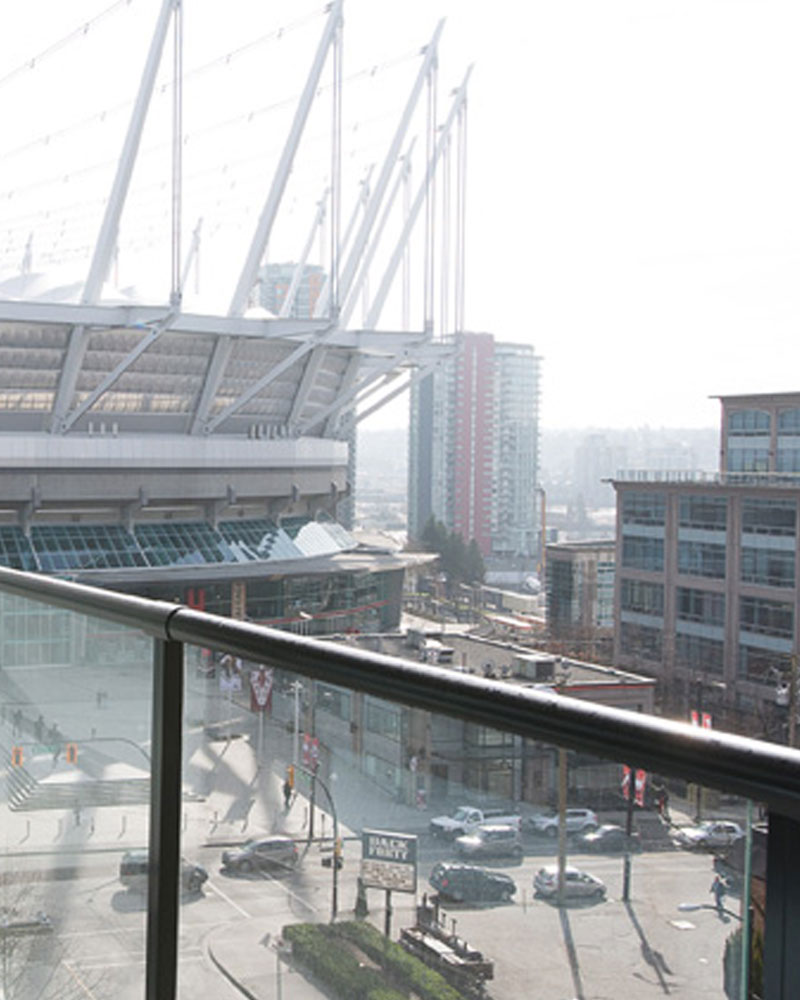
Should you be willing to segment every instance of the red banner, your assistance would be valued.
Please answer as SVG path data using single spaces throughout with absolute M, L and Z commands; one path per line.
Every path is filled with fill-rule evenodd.
M 251 700 L 250 707 L 252 712 L 266 712 L 271 715 L 272 704 L 273 670 L 262 667 L 250 673 L 250 688 Z
M 308 733 L 304 733 L 302 743 L 302 759 L 304 767 L 309 770 L 316 771 L 319 761 L 319 738 L 312 736 Z
M 637 769 L 635 773 L 635 783 L 634 800 L 635 804 L 643 808 L 644 806 L 647 772 L 642 769 Z M 630 795 L 630 783 L 631 771 L 628 766 L 623 765 L 622 772 L 622 782 L 621 782 L 623 798 L 627 801 Z

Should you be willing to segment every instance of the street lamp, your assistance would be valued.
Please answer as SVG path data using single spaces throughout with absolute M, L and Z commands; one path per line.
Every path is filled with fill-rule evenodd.
M 339 835 L 338 819 L 333 798 L 325 782 L 317 775 L 316 770 L 310 770 L 303 768 L 310 777 L 312 782 L 312 789 L 317 783 L 321 787 L 328 801 L 333 825 L 333 852 L 331 860 L 332 874 L 332 891 L 331 922 L 335 921 L 338 911 L 338 872 L 341 855 L 341 847 Z

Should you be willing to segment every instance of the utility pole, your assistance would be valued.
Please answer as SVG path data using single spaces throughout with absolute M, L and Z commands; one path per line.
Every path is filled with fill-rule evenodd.
M 622 902 L 629 902 L 630 898 L 631 866 L 631 851 L 630 847 L 633 829 L 633 820 L 636 778 L 636 769 L 633 765 L 629 765 L 628 774 L 628 792 L 625 829 L 626 841 L 624 858 Z
M 559 906 L 564 906 L 565 896 L 566 843 L 567 837 L 566 820 L 567 798 L 567 749 L 560 745 L 557 750 L 558 756 L 558 811 L 559 815 L 558 836 L 558 900 Z M 561 696 L 568 681 L 568 670 L 564 670 L 560 675 L 554 689 Z

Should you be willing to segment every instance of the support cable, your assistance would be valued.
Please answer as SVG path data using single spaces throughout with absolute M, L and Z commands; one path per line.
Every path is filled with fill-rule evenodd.
M 406 242 L 403 249 L 402 264 L 402 301 L 401 330 L 408 331 L 410 327 L 410 244 Z M 411 195 L 412 161 L 408 152 L 403 160 L 402 170 L 403 182 L 403 225 L 407 226 L 410 213 Z
M 182 296 L 181 254 L 182 160 L 182 72 L 183 50 L 183 0 L 176 0 L 174 11 L 174 31 L 173 66 L 174 70 L 173 103 L 172 180 L 172 211 L 171 282 L 170 305 L 179 308 Z
M 440 296 L 440 337 L 445 337 L 449 331 L 449 282 L 450 260 L 450 224 L 451 172 L 451 138 L 449 133 L 445 140 L 445 144 L 442 156 L 443 161 L 442 169 L 441 225 Z
M 35 69 L 45 60 L 76 40 L 84 38 L 94 26 L 119 9 L 131 5 L 131 0 L 116 0 L 111 5 L 89 20 L 82 23 L 77 27 L 39 53 L 27 59 L 0 79 L 0 87 L 4 86 L 17 76 Z
M 428 182 L 425 193 L 425 243 L 424 266 L 424 329 L 432 336 L 434 325 L 434 271 L 435 267 L 434 254 L 436 193 L 435 175 L 431 167 L 433 160 L 436 141 L 437 91 L 438 58 L 433 65 L 427 79 L 426 159 L 428 174 Z
M 456 310 L 455 329 L 460 332 L 464 330 L 465 318 L 465 288 L 466 222 L 466 184 L 467 162 L 467 101 L 466 96 L 459 110 L 457 125 L 458 156 L 457 161 L 457 210 L 456 285 L 455 306 Z
M 341 155 L 342 133 L 342 26 L 340 21 L 335 32 L 332 49 L 332 99 L 331 174 L 330 196 L 331 200 L 330 225 L 330 303 L 329 315 L 335 322 L 339 312 L 339 251 L 341 235 Z

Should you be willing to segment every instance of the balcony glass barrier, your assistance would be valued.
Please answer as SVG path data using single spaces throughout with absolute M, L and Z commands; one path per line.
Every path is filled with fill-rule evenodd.
M 89 617 L 0 591 L 0 727 L 4 780 L 2 787 L 2 873 L 0 877 L 0 995 L 8 1000 L 66 997 L 143 997 L 146 900 L 129 892 L 126 886 L 143 880 L 139 864 L 122 865 L 127 849 L 147 846 L 150 819 L 151 733 L 154 640 L 139 631 L 95 617 Z
M 757 825 L 760 810 L 739 797 L 593 756 L 292 673 L 269 665 L 187 645 L 182 846 L 185 879 L 205 880 L 192 891 L 186 881 L 181 908 L 180 996 L 213 989 L 213 975 L 225 975 L 255 996 L 323 997 L 325 983 L 338 997 L 368 995 L 383 976 L 401 996 L 425 981 L 424 996 L 514 999 L 526 995 L 557 998 L 601 996 L 650 997 L 655 993 L 721 997 L 734 994 L 741 966 L 745 829 L 754 826 L 761 867 L 754 870 L 755 935 L 763 933 L 763 829 Z
M 800 894 L 794 864 L 800 796 L 798 752 L 613 710 L 550 692 L 394 659 L 343 644 L 323 644 L 160 604 L 5 571 L 0 572 L 0 720 L 6 773 L 0 913 L 0 987 L 5 998 L 90 996 L 124 998 L 223 995 L 232 989 L 257 997 L 510 998 L 528 994 L 534 982 L 541 997 L 649 996 L 656 992 L 697 996 L 745 996 L 736 983 L 743 966 L 740 940 L 751 938 L 753 996 L 798 997 L 795 952 Z M 769 835 L 765 831 L 761 802 L 769 804 Z

